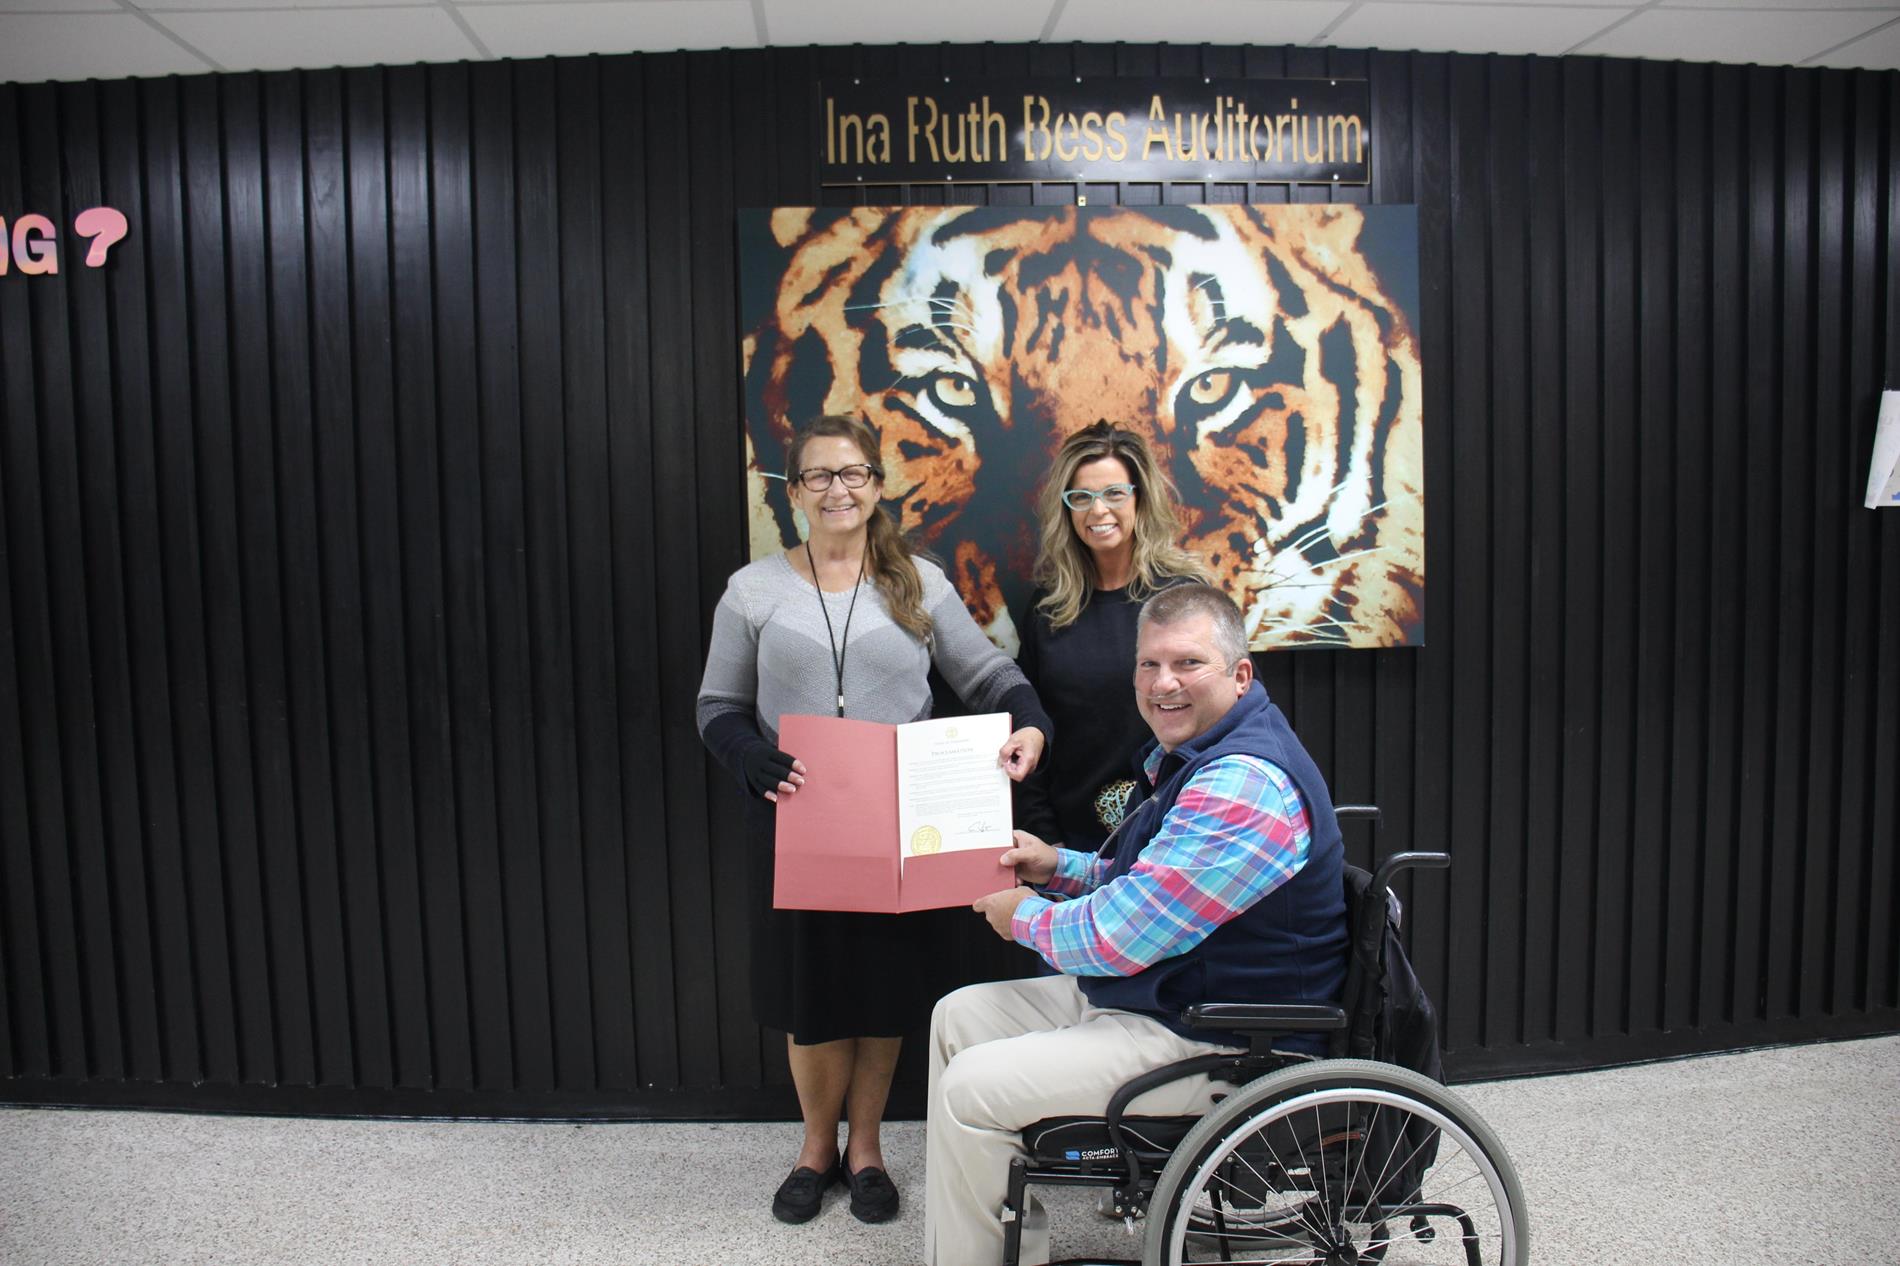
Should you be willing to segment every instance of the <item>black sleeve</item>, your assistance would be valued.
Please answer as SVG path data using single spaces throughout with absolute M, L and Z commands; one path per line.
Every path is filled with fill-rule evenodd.
M 1035 771 L 1012 788 L 1015 825 L 1050 844 L 1062 844 L 1059 824 L 1050 790 L 1051 768 L 1048 745 Z M 1033 596 L 1018 626 L 1021 631 L 1018 665 L 1032 688 L 1040 689 L 1044 622 L 1038 617 Z M 1038 695 L 1037 706 L 1042 706 Z
M 1033 688 L 1041 689 L 1042 622 L 1037 615 L 1034 596 L 1025 608 L 1021 618 L 1015 621 L 1020 634 L 1017 664 Z
M 736 711 L 721 714 L 707 723 L 702 733 L 703 741 L 716 760 L 730 772 L 748 795 L 752 794 L 745 767 L 747 753 L 770 745 L 750 716 Z
M 1045 759 L 1048 747 L 1055 741 L 1054 726 L 1044 709 L 1033 686 L 1023 683 L 1009 689 L 1001 699 L 1002 709 L 1011 713 L 1013 729 L 1032 727 L 1039 729 L 1045 737 Z

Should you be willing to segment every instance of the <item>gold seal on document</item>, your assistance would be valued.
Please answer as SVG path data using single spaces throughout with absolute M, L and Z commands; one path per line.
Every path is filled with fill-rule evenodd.
M 915 855 L 927 855 L 939 853 L 942 846 L 942 834 L 936 827 L 925 825 L 914 831 L 910 841 L 911 853 Z

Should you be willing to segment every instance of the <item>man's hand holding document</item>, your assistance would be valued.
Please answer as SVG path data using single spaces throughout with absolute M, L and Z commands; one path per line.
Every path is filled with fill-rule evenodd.
M 891 725 L 835 717 L 785 716 L 779 745 L 799 754 L 808 776 L 797 795 L 782 800 L 777 808 L 774 906 L 780 908 L 892 913 L 964 905 L 1015 880 L 997 860 L 1012 845 L 1010 784 L 998 758 L 1012 731 L 1007 712 Z

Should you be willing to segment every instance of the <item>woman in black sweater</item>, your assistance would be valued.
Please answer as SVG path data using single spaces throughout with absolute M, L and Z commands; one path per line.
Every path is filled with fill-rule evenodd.
M 1175 490 L 1139 434 L 1102 420 L 1070 436 L 1061 447 L 1038 499 L 1039 551 L 1034 574 L 1038 587 L 1024 621 L 1019 663 L 1046 708 L 1060 738 L 1039 770 L 1018 786 L 1017 825 L 1047 842 L 1074 849 L 1096 851 L 1117 822 L 1134 784 L 1133 755 L 1151 736 L 1135 705 L 1133 682 L 1137 615 L 1146 597 L 1182 579 L 1207 580 L 1202 562 L 1179 546 Z

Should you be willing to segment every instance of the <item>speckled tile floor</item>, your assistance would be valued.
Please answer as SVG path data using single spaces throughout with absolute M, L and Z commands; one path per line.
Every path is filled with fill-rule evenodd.
M 120 1266 L 265 1263 L 330 1264 L 523 1263 L 895 1264 L 920 1261 L 923 1126 L 893 1124 L 886 1153 L 907 1201 L 901 1218 L 878 1228 L 856 1223 L 835 1193 L 821 1218 L 801 1228 L 773 1222 L 766 1200 L 797 1146 L 794 1124 L 564 1125 L 300 1120 L 104 1111 L 0 1110 L 0 1263 Z M 1463 1087 L 1462 1093 L 1504 1138 L 1521 1172 L 1532 1212 L 1534 1260 L 1564 1266 L 1598 1263 L 1888 1263 L 1900 1255 L 1900 1036 Z M 1089 1192 L 1049 1192 L 1057 1255 L 1138 1254 L 1138 1244 L 1088 1211 Z

